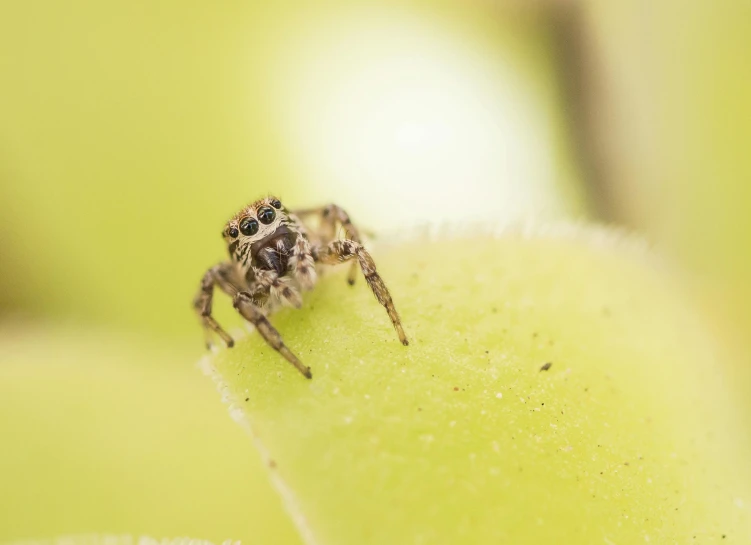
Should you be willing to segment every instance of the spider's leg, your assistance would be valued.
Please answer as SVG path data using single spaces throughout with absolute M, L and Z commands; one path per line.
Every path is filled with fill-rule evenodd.
M 366 281 L 381 305 L 385 308 L 402 344 L 409 345 L 408 340 L 402 328 L 401 321 L 393 303 L 391 296 L 384 282 L 376 270 L 375 264 L 371 256 L 359 242 L 351 240 L 335 240 L 319 251 L 317 256 L 319 261 L 326 264 L 335 264 L 354 259 L 359 264 Z
M 193 302 L 194 308 L 200 317 L 205 331 L 207 349 L 212 346 L 210 333 L 214 332 L 223 340 L 228 347 L 232 347 L 234 343 L 232 338 L 217 322 L 212 315 L 213 292 L 216 285 L 229 295 L 233 296 L 240 290 L 232 276 L 232 265 L 229 261 L 215 266 L 209 269 L 202 278 L 199 290 Z
M 359 243 L 361 243 L 360 231 L 351 221 L 349 216 L 345 210 L 337 205 L 333 203 L 320 208 L 296 211 L 295 214 L 302 217 L 313 215 L 320 215 L 320 229 L 319 236 L 324 244 L 337 238 L 337 226 L 340 226 L 344 233 L 346 239 Z M 357 263 L 353 262 L 348 273 L 347 280 L 350 285 L 354 284 L 357 271 Z
M 300 361 L 287 347 L 284 343 L 278 331 L 272 326 L 263 312 L 253 301 L 252 296 L 245 292 L 239 292 L 234 296 L 233 304 L 240 314 L 254 326 L 259 333 L 270 346 L 278 352 L 301 372 L 307 378 L 311 378 L 312 375 L 309 367 L 303 365 Z
M 298 219 L 293 217 L 294 224 L 293 228 L 297 233 L 297 237 L 290 251 L 290 256 L 288 268 L 304 290 L 308 290 L 312 289 L 316 282 L 317 276 L 311 245 L 308 239 L 307 231 Z
M 349 216 L 345 210 L 335 204 L 331 204 L 324 209 L 323 213 L 324 217 L 329 217 L 332 222 L 337 223 L 341 226 L 345 233 L 346 239 L 361 243 L 361 239 L 359 231 L 352 223 Z M 357 263 L 353 262 L 348 273 L 347 280 L 350 285 L 354 285 L 357 271 Z

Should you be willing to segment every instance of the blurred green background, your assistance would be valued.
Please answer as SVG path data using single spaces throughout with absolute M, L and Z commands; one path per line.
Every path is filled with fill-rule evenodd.
M 336 201 L 364 226 L 379 233 L 394 233 L 427 223 L 502 222 L 531 217 L 544 221 L 584 218 L 617 223 L 641 232 L 683 271 L 726 349 L 721 357 L 739 391 L 751 393 L 748 332 L 751 325 L 751 186 L 751 100 L 747 53 L 751 48 L 751 6 L 746 2 L 697 3 L 543 2 L 325 3 L 31 1 L 0 6 L 0 431 L 4 442 L 0 462 L 6 506 L 0 510 L 0 540 L 82 531 L 136 531 L 174 536 L 192 530 L 208 538 L 259 536 L 288 524 L 248 443 L 243 442 L 192 363 L 202 354 L 202 338 L 189 304 L 203 270 L 226 255 L 219 234 L 225 220 L 243 203 L 272 192 L 294 207 Z M 185 479 L 218 463 L 225 471 L 202 473 L 205 483 Z M 173 430 L 173 410 L 195 425 Z M 160 476 L 157 483 L 133 481 L 134 474 Z M 94 471 L 91 465 L 105 458 L 109 465 Z M 176 465 L 174 452 L 191 452 Z

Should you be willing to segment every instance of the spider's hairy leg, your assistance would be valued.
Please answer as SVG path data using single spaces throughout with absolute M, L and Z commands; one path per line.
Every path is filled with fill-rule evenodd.
M 337 205 L 332 203 L 325 207 L 322 213 L 324 221 L 328 221 L 334 224 L 338 223 L 344 231 L 347 239 L 361 243 L 361 239 L 359 231 L 352 223 L 349 216 L 346 211 Z M 357 263 L 353 262 L 348 273 L 347 280 L 350 285 L 354 285 L 357 271 Z
M 279 333 L 270 323 L 260 308 L 254 304 L 251 295 L 245 292 L 239 292 L 234 296 L 233 305 L 244 318 L 250 322 L 269 345 L 278 352 L 293 365 L 307 378 L 313 378 L 309 367 L 303 365 L 300 361 L 287 347 L 284 343 Z
M 379 302 L 385 308 L 402 344 L 409 345 L 408 340 L 402 328 L 401 321 L 393 303 L 391 296 L 384 282 L 376 270 L 376 266 L 371 256 L 359 242 L 351 240 L 337 240 L 332 242 L 318 252 L 318 261 L 327 264 L 335 264 L 350 260 L 356 259 L 368 284 Z
M 299 219 L 297 224 L 294 228 L 298 234 L 294 244 L 291 249 L 291 255 L 289 261 L 289 267 L 293 275 L 298 281 L 300 285 L 304 290 L 311 290 L 315 284 L 317 277 L 311 246 L 305 228 L 300 224 Z
M 312 254 L 311 246 L 308 240 L 300 235 L 292 248 L 292 254 L 290 258 L 289 265 L 295 278 L 297 279 L 301 287 L 306 290 L 312 289 L 316 282 L 317 278 L 314 261 Z
M 340 225 L 344 232 L 346 239 L 356 242 L 361 243 L 360 233 L 357 227 L 352 223 L 348 214 L 344 209 L 332 203 L 323 207 L 315 209 L 310 209 L 297 211 L 296 214 L 301 216 L 312 215 L 319 215 L 321 219 L 319 237 L 325 241 L 330 241 L 336 238 L 337 225 Z M 357 263 L 353 262 L 350 268 L 347 279 L 349 284 L 353 285 L 355 281 L 357 269 Z
M 230 296 L 234 296 L 239 290 L 232 277 L 232 265 L 229 261 L 209 268 L 202 278 L 199 290 L 193 302 L 194 307 L 201 319 L 205 331 L 207 348 L 211 348 L 212 344 L 210 332 L 214 332 L 231 348 L 234 344 L 234 340 L 216 321 L 211 314 L 212 308 L 214 287 L 217 286 Z

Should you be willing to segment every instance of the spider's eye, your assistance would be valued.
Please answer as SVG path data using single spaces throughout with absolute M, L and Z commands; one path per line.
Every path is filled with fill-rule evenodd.
M 236 238 L 238 235 L 239 234 L 238 229 L 233 227 L 228 232 L 229 236 L 232 238 Z
M 275 208 L 277 209 L 281 209 L 282 205 L 282 203 L 277 199 L 273 199 L 270 204 Z
M 258 222 L 253 218 L 245 218 L 240 224 L 240 230 L 243 234 L 247 236 L 251 236 L 257 233 L 259 228 Z
M 268 207 L 263 207 L 258 210 L 258 217 L 261 223 L 268 225 L 275 219 L 275 213 L 273 209 Z

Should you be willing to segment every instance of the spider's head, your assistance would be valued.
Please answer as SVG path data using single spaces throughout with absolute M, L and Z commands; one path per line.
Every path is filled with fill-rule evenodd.
M 269 196 L 245 207 L 227 222 L 222 234 L 228 246 L 230 257 L 234 260 L 240 262 L 248 262 L 250 258 L 252 249 L 275 237 L 280 229 L 286 233 L 286 226 L 288 222 L 288 213 L 278 198 Z

